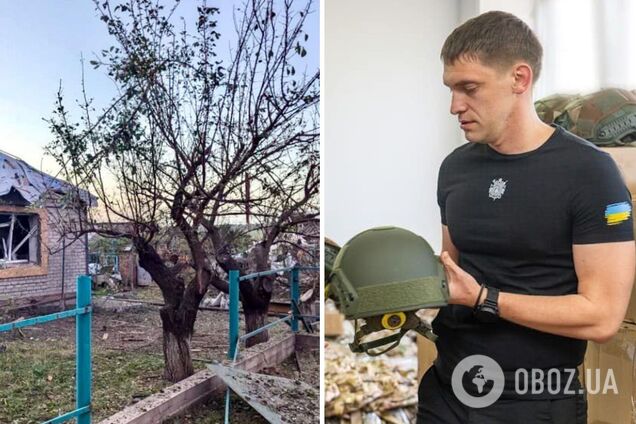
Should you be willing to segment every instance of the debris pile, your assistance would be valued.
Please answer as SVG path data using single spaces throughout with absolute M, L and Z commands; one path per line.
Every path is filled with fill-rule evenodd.
M 319 400 L 318 390 L 301 381 L 263 374 L 247 372 L 242 370 L 222 366 L 218 363 L 209 366 L 233 391 L 247 402 L 270 422 L 305 424 L 317 422 L 317 411 Z
M 215 297 L 209 296 L 204 297 L 201 302 L 199 306 L 210 307 L 216 307 L 225 309 L 229 309 L 229 295 L 223 292 L 219 292 Z
M 325 416 L 348 420 L 352 422 L 378 422 L 407 423 L 411 420 L 417 406 L 417 388 L 416 345 L 410 337 L 405 337 L 402 344 L 390 355 L 383 355 L 376 357 L 352 353 L 346 344 L 338 342 L 326 342 L 325 351 Z

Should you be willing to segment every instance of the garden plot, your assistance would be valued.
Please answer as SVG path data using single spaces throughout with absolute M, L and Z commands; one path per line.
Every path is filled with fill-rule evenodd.
M 73 319 L 65 319 L 0 335 L 0 422 L 23 423 L 40 422 L 72 409 L 74 404 L 75 324 Z M 105 311 L 98 308 L 93 314 L 92 331 L 93 373 L 93 421 L 97 422 L 167 387 L 170 383 L 163 380 L 162 331 L 157 307 L 150 305 L 135 305 L 131 308 L 121 308 L 117 311 Z M 192 352 L 195 370 L 204 369 L 206 364 L 213 361 L 220 361 L 226 358 L 228 345 L 227 334 L 228 330 L 227 313 L 222 311 L 200 311 L 192 341 Z M 248 418 L 258 423 L 259 415 L 247 407 L 243 408 L 238 400 L 233 402 L 232 416 L 236 415 L 236 422 L 242 422 Z M 272 339 L 289 334 L 289 328 L 284 325 L 269 330 Z M 155 297 L 152 291 L 139 291 L 139 296 L 146 299 Z M 7 322 L 19 317 L 2 316 L 0 322 Z M 318 382 L 317 367 L 315 373 Z

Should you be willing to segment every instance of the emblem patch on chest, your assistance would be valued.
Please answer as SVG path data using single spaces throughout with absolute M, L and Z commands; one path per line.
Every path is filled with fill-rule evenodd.
M 489 197 L 495 200 L 501 199 L 506 189 L 506 185 L 507 181 L 505 181 L 501 178 L 497 179 L 493 179 L 489 189 Z

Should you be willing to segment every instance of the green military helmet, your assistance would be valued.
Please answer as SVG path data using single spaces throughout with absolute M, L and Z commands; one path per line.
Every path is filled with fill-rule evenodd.
M 565 106 L 574 100 L 578 99 L 581 96 L 573 94 L 556 94 L 537 100 L 534 104 L 537 114 L 542 121 L 549 124 L 554 122 L 556 118 L 560 116 L 565 110 Z
M 636 94 L 627 90 L 616 88 L 608 88 L 573 100 L 564 106 L 564 112 L 555 118 L 555 122 L 577 135 L 599 146 L 615 146 L 626 145 L 636 141 Z
M 401 337 L 411 328 L 433 339 L 432 331 L 415 314 L 415 310 L 445 306 L 448 299 L 448 288 L 443 268 L 428 243 L 421 237 L 407 230 L 395 227 L 378 227 L 360 233 L 343 246 L 336 257 L 329 290 L 338 299 L 340 310 L 347 319 L 365 319 L 365 324 L 356 334 L 351 347 L 353 351 L 362 351 L 372 354 L 382 353 L 397 345 Z M 394 335 L 367 343 L 362 343 L 361 338 L 373 332 L 384 330 L 401 330 Z M 390 342 L 395 342 L 387 349 L 378 353 L 372 353 L 368 349 L 376 348 Z

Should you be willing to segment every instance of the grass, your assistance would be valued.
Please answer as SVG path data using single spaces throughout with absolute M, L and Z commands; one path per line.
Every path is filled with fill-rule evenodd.
M 39 423 L 75 409 L 75 348 L 73 320 L 62 320 L 55 323 L 24 329 L 22 339 L 15 333 L 0 333 L 0 424 L 14 424 Z M 157 308 L 130 312 L 102 312 L 93 314 L 93 369 L 92 396 L 93 422 L 99 422 L 133 403 L 159 391 L 171 384 L 162 379 L 163 359 L 161 348 L 161 326 Z M 207 361 L 225 357 L 223 351 L 227 341 L 227 315 L 214 313 L 200 315 L 197 321 L 197 329 L 204 337 L 195 338 L 193 356 L 205 358 L 204 362 L 194 361 L 195 370 L 204 368 Z M 220 397 L 195 408 L 170 422 L 176 424 L 203 424 L 223 421 L 224 398 Z M 239 398 L 232 400 L 231 422 L 264 423 L 260 416 Z M 135 296 L 148 300 L 161 300 L 161 291 L 155 286 L 136 292 Z M 289 330 L 280 326 L 271 331 L 272 336 Z M 147 340 L 141 343 L 126 341 L 128 336 Z M 14 317 L 0 318 L 0 322 L 8 321 Z
M 16 424 L 38 423 L 74 409 L 75 387 L 75 348 L 62 341 L 42 340 L 36 342 L 16 340 L 4 343 L 7 350 L 0 354 L 0 422 Z M 161 378 L 163 363 L 162 358 L 145 354 L 102 350 L 93 351 L 93 421 L 96 422 L 118 411 L 135 399 L 140 399 L 168 385 Z
M 16 340 L 0 342 L 7 349 L 0 353 L 0 423 L 23 424 L 40 423 L 63 413 L 69 412 L 75 408 L 75 347 L 61 340 L 44 339 L 40 340 Z M 92 394 L 93 410 L 92 421 L 97 422 L 119 411 L 132 402 L 146 397 L 170 384 L 162 380 L 163 360 L 160 356 L 100 349 L 93 353 L 93 377 Z M 167 424 L 199 424 L 224 422 L 224 396 L 210 400 L 191 411 L 169 420 Z M 231 405 L 231 422 L 267 423 L 264 419 L 239 397 L 233 394 Z

